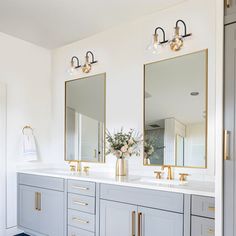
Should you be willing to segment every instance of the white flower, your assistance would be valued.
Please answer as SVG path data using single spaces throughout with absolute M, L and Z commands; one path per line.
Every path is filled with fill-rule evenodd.
M 122 155 L 126 158 L 130 157 L 130 153 L 128 152 L 126 152 Z
M 121 152 L 123 152 L 123 153 L 127 152 L 128 146 L 129 145 L 125 145 L 121 148 Z
M 130 147 L 129 146 L 128 151 L 131 155 L 133 153 L 133 149 L 134 148 Z
M 122 156 L 122 152 L 118 150 L 115 152 L 115 156 L 118 158 L 120 158 Z
M 134 142 L 133 138 L 130 138 L 128 142 L 129 145 L 133 145 L 134 143 Z

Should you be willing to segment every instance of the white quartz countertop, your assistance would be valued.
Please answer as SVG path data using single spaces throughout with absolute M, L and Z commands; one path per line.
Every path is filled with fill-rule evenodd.
M 116 185 L 132 187 L 149 189 L 156 190 L 173 192 L 180 193 L 198 195 L 211 197 L 215 196 L 214 186 L 214 182 L 193 181 L 189 181 L 184 185 L 163 184 L 154 181 L 152 182 L 146 182 L 145 179 L 151 180 L 156 178 L 152 177 L 134 176 L 122 177 L 118 177 L 111 173 L 107 172 L 108 173 L 102 172 L 94 172 L 90 171 L 88 174 L 82 173 L 76 173 L 70 172 L 66 170 L 52 169 L 41 169 L 35 170 L 19 170 L 18 173 L 30 174 L 37 175 L 52 177 L 67 179 L 79 180 L 88 181 L 99 183 L 112 184 Z

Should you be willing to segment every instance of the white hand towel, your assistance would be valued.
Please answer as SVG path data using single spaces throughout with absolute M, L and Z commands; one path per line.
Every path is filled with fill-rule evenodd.
M 23 160 L 26 161 L 36 161 L 38 160 L 38 156 L 36 142 L 35 138 L 33 134 L 23 134 L 22 146 L 23 150 Z

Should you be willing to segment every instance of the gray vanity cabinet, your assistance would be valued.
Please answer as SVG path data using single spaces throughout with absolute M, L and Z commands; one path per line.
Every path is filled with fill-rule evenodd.
M 138 216 L 140 223 L 140 228 L 142 232 L 141 235 L 144 236 L 151 236 L 155 235 L 162 236 L 183 236 L 183 215 L 178 213 L 169 212 L 156 209 L 154 209 L 143 207 L 138 207 Z
M 129 204 L 122 203 L 110 201 L 102 200 L 100 202 L 100 235 L 105 236 L 111 236 L 131 235 L 131 236 L 135 235 L 135 224 L 136 218 L 137 206 Z
M 224 235 L 229 236 L 234 236 L 236 233 L 234 227 L 236 224 L 235 212 L 236 210 L 236 200 L 235 191 L 236 187 L 235 170 L 236 166 L 235 157 L 235 149 L 236 145 L 235 140 L 235 110 L 236 98 L 235 94 L 236 68 L 236 23 L 225 26 L 225 50 L 224 73 L 224 124 L 225 134 L 224 157 Z
M 19 175 L 18 196 L 18 223 L 19 227 L 29 234 L 38 235 L 64 236 L 64 192 L 60 189 L 56 188 L 61 185 L 61 179 L 55 179 L 47 177 L 45 178 L 35 176 L 27 175 Z M 48 186 L 50 189 L 44 188 Z
M 162 236 L 183 236 L 184 223 L 183 220 L 183 194 L 173 193 L 168 192 L 135 188 L 129 187 L 101 184 L 100 205 L 100 236 L 114 236 L 127 235 L 136 236 L 134 235 L 143 236 L 151 236 L 155 235 Z

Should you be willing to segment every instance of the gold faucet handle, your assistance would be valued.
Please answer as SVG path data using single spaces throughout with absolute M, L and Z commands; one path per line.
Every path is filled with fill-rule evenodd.
M 84 166 L 83 169 L 84 172 L 87 173 L 89 172 L 90 167 L 88 166 Z
M 154 174 L 156 174 L 156 179 L 162 179 L 163 172 L 161 171 L 154 171 Z
M 182 181 L 186 181 L 188 176 L 189 176 L 189 174 L 183 173 L 179 173 L 179 180 Z
M 72 161 L 69 161 L 69 163 L 70 171 L 75 172 L 76 170 L 76 163 Z

